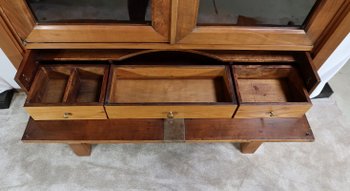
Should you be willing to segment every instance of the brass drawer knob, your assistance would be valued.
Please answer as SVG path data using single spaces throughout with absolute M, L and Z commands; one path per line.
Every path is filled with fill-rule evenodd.
M 66 111 L 63 115 L 63 118 L 67 119 L 68 118 L 73 115 L 71 114 L 73 113 L 67 112 Z
M 172 111 L 168 112 L 167 117 L 167 118 L 172 119 L 174 118 L 174 114 Z

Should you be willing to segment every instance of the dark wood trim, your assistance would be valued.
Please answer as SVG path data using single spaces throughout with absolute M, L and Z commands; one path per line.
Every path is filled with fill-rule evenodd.
M 22 139 L 24 142 L 33 143 L 65 143 L 69 144 L 82 143 L 96 144 L 101 143 L 119 143 L 132 142 L 136 143 L 153 142 L 163 142 L 164 135 L 163 134 L 163 120 L 159 119 L 145 120 L 147 119 L 137 119 L 131 120 L 127 119 L 109 120 L 63 120 L 35 121 L 30 118 Z M 290 118 L 270 119 L 266 118 L 246 119 L 191 119 L 185 120 L 186 132 L 186 142 L 280 142 L 284 141 L 291 142 L 309 142 L 314 140 L 314 136 L 305 116 L 301 118 Z

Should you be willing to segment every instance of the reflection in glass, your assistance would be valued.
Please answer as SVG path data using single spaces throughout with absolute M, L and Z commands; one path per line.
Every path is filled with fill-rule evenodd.
M 39 23 L 87 23 L 106 22 L 129 23 L 149 23 L 151 19 L 151 8 L 149 0 L 26 0 L 36 18 Z
M 317 0 L 200 0 L 198 20 L 198 25 L 236 25 L 245 26 L 249 25 L 285 26 L 300 26 L 302 25 L 315 4 Z

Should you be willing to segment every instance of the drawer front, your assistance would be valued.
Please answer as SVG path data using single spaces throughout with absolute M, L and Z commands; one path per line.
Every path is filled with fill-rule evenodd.
M 34 106 L 25 106 L 26 111 L 27 111 L 34 120 L 68 120 L 89 119 L 107 119 L 103 106 Z
M 237 118 L 274 118 L 295 117 L 301 117 L 310 109 L 311 105 L 312 104 L 307 103 L 298 105 L 296 104 L 290 105 L 284 104 L 286 105 L 275 105 L 240 105 L 238 108 L 236 113 L 234 117 Z
M 123 118 L 166 118 L 170 117 L 177 118 L 232 118 L 234 112 L 237 106 L 233 105 L 216 105 L 200 106 L 196 105 L 186 106 L 178 106 L 174 105 L 170 106 L 146 106 L 105 106 L 107 114 L 110 119 Z

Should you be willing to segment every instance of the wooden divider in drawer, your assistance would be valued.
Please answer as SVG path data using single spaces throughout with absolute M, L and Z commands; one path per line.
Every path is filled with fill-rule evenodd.
M 25 107 L 26 111 L 36 120 L 49 120 L 72 119 L 105 119 L 107 118 L 103 107 L 108 76 L 108 70 L 107 66 L 83 66 L 61 65 L 46 65 L 40 67 L 36 75 L 32 86 L 29 92 Z
M 107 92 L 107 96 L 105 108 L 109 118 L 231 118 L 237 107 L 236 100 L 229 67 L 222 66 L 180 66 L 115 66 L 111 68 L 109 88 Z
M 297 71 L 292 65 L 235 65 L 233 68 L 233 72 L 239 106 L 235 115 L 235 118 L 253 118 L 276 117 L 300 117 L 304 115 L 312 105 L 310 101 L 309 96 Z

